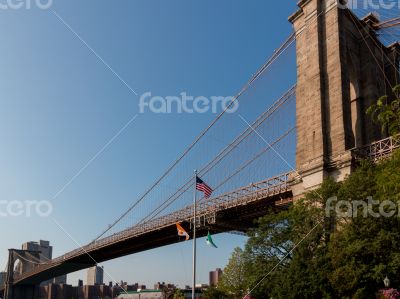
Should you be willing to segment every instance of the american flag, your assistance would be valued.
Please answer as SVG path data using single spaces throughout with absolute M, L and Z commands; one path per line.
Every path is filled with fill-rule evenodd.
M 196 189 L 204 193 L 205 198 L 209 198 L 211 195 L 213 191 L 213 189 L 209 186 L 202 180 L 198 177 L 196 177 Z

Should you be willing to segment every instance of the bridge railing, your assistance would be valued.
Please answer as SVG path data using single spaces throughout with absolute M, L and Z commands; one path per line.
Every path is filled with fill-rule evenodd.
M 290 190 L 289 183 L 288 185 L 290 172 L 262 181 L 210 199 L 203 199 L 198 202 L 198 216 L 206 216 L 224 209 L 246 204 L 252 201 L 262 198 L 285 192 Z M 187 206 L 187 207 L 167 215 L 159 217 L 137 225 L 110 236 L 96 241 L 77 249 L 57 258 L 46 264 L 50 267 L 55 264 L 60 263 L 75 256 L 81 255 L 111 244 L 134 236 L 144 234 L 150 231 L 164 227 L 175 223 L 193 220 L 193 206 Z M 398 148 L 400 148 L 400 135 L 389 137 L 359 148 L 351 150 L 356 159 L 363 159 L 367 158 L 377 162 L 389 156 Z M 44 265 L 40 265 L 41 270 Z
M 290 173 L 284 173 L 284 174 L 255 183 L 210 199 L 204 199 L 199 200 L 197 208 L 199 217 L 205 217 L 214 215 L 219 211 L 243 205 L 265 198 L 284 193 L 290 190 L 289 181 L 289 177 Z M 193 206 L 191 205 L 182 209 L 164 216 L 159 217 L 137 225 L 105 238 L 96 241 L 67 253 L 46 263 L 38 266 L 32 271 L 15 278 L 22 279 L 30 276 L 61 263 L 76 256 L 84 254 L 89 254 L 93 251 L 114 243 L 150 232 L 176 223 L 193 220 Z
M 353 155 L 358 159 L 370 159 L 375 162 L 377 162 L 389 156 L 398 148 L 400 148 L 400 134 L 395 136 L 389 137 L 372 143 L 368 145 L 359 148 L 353 149 Z
M 200 200 L 197 207 L 199 216 L 204 216 L 208 214 L 215 213 L 223 209 L 240 205 L 243 205 L 251 201 L 281 193 L 289 190 L 288 182 L 289 178 L 289 172 L 276 177 L 246 186 L 231 192 L 226 193 L 214 198 Z M 97 241 L 86 246 L 80 250 L 78 249 L 70 254 L 80 253 L 85 250 L 90 251 L 113 243 L 136 235 L 140 235 L 156 229 L 180 222 L 193 220 L 193 206 L 191 205 L 167 215 L 156 218 L 140 224 L 108 237 Z

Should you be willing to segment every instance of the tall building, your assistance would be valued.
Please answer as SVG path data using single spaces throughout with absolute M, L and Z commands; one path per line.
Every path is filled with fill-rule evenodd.
M 33 241 L 22 244 L 22 250 L 36 251 L 40 251 L 41 260 L 47 260 L 52 259 L 52 251 L 53 249 L 51 245 L 50 247 L 50 242 L 48 241 L 40 240 L 39 242 L 35 242 Z
M 87 285 L 93 286 L 95 285 L 99 285 L 103 284 L 104 272 L 104 271 L 103 267 L 95 266 L 90 268 L 89 268 L 87 272 Z
M 218 268 L 214 271 L 210 271 L 209 274 L 209 285 L 212 287 L 218 286 L 217 285 L 220 280 L 222 276 L 222 270 L 219 268 Z

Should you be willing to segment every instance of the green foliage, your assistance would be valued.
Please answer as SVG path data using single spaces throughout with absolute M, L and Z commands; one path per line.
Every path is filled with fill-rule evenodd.
M 218 288 L 208 288 L 204 293 L 203 291 L 202 297 L 206 299 L 228 299 L 229 297 L 226 293 Z
M 225 293 L 229 294 L 229 298 L 236 298 L 240 299 L 246 295 L 247 287 L 245 267 L 248 264 L 246 255 L 241 248 L 237 247 L 232 254 L 227 266 L 225 267 L 221 281 L 218 284 L 218 288 Z
M 330 179 L 326 180 L 319 189 L 309 193 L 302 199 L 285 211 L 278 213 L 272 212 L 257 221 L 258 227 L 251 232 L 244 250 L 236 249 L 226 269 L 228 275 L 223 280 L 224 290 L 233 295 L 228 298 L 235 298 L 245 290 L 250 289 L 257 285 L 252 294 L 253 298 L 374 298 L 379 289 L 383 288 L 383 279 L 387 275 L 390 279 L 394 288 L 400 288 L 400 222 L 398 205 L 400 204 L 400 152 L 396 152 L 392 158 L 377 165 L 373 165 L 366 162 L 342 183 L 337 183 Z M 381 217 L 372 217 L 360 204 L 350 217 L 335 205 L 339 201 L 355 202 L 369 204 L 370 197 L 378 203 L 371 207 L 371 212 L 380 212 Z M 379 204 L 389 200 L 395 204 L 392 217 L 382 217 L 382 211 L 390 212 L 387 206 L 381 211 Z
M 176 289 L 173 296 L 173 299 L 185 299 L 185 295 L 184 294 L 180 289 Z
M 396 135 L 400 133 L 400 85 L 398 85 L 392 89 L 395 96 L 395 99 L 388 104 L 388 96 L 383 96 L 377 100 L 377 102 L 367 109 L 367 113 L 372 117 L 373 121 L 381 125 L 382 134 L 388 132 L 392 136 Z

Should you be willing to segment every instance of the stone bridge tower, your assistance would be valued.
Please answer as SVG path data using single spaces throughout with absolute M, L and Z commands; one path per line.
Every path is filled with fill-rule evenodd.
M 365 114 L 370 104 L 384 94 L 391 94 L 391 87 L 398 83 L 399 43 L 386 47 L 377 39 L 374 27 L 379 22 L 378 18 L 371 14 L 360 20 L 348 9 L 336 0 L 302 0 L 298 2 L 299 10 L 288 19 L 294 26 L 296 36 L 297 74 L 296 110 L 297 124 L 297 132 L 296 167 L 302 179 L 293 185 L 294 197 L 299 196 L 306 191 L 319 185 L 326 176 L 331 176 L 340 181 L 353 170 L 352 149 L 381 139 L 380 131 Z
M 34 299 L 38 298 L 39 294 L 39 286 L 31 285 L 13 286 L 14 279 L 14 275 L 18 273 L 15 273 L 15 269 L 19 261 L 18 268 L 19 274 L 33 270 L 35 264 L 31 262 L 33 260 L 40 261 L 40 252 L 38 251 L 21 250 L 13 249 L 9 249 L 9 256 L 8 260 L 4 299 L 18 299 L 27 298 Z

